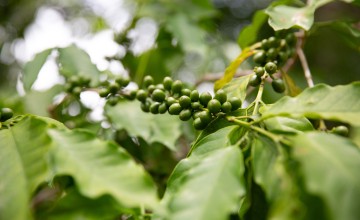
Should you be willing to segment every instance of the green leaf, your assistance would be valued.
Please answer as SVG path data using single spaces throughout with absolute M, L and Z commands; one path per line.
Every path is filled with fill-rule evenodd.
M 60 73 L 67 77 L 69 77 L 73 75 L 77 75 L 89 77 L 91 80 L 91 85 L 96 86 L 99 80 L 100 73 L 96 66 L 92 63 L 88 54 L 81 49 L 74 45 L 68 46 L 70 47 L 62 48 L 58 49 L 59 53 L 59 62 L 61 66 Z
M 46 159 L 46 155 L 50 146 L 50 140 L 46 134 L 49 124 L 37 117 L 27 116 L 14 126 L 7 129 L 0 130 L 0 171 L 1 175 L 0 186 L 0 193 L 1 197 L 0 204 L 0 219 L 10 219 L 15 220 L 32 219 L 29 208 L 31 196 L 39 184 L 49 179 L 50 175 Z
M 352 127 L 351 131 L 350 136 L 354 143 L 357 144 L 357 145 L 360 149 L 360 127 Z
M 245 193 L 244 181 L 243 177 L 244 169 L 242 154 L 239 148 L 235 146 L 231 146 L 210 152 L 202 157 L 191 156 L 190 158 L 182 160 L 176 168 L 168 185 L 170 190 L 166 192 L 163 202 L 163 210 L 158 211 L 155 216 L 161 219 L 180 219 L 215 220 L 228 219 L 229 214 L 237 212 L 238 206 L 240 199 Z M 177 178 L 182 181 L 176 181 Z M 207 147 L 206 145 L 201 147 Z
M 233 97 L 237 97 L 241 99 L 243 103 L 245 101 L 247 93 L 247 87 L 250 79 L 253 75 L 254 74 L 250 74 L 248 75 L 247 75 L 232 79 L 232 80 L 223 87 L 223 90 L 228 94 L 226 95 L 230 98 Z
M 249 46 L 257 40 L 258 34 L 260 30 L 264 24 L 268 17 L 267 14 L 265 14 L 264 10 L 258 10 L 255 14 L 252 20 L 251 24 L 246 27 L 242 29 L 238 38 L 237 41 L 241 48 L 243 49 Z
M 319 196 L 323 199 L 327 207 L 327 210 L 334 219 L 340 219 L 355 220 L 360 219 L 360 211 L 359 207 L 360 201 L 360 176 L 359 172 L 360 164 L 360 151 L 353 143 L 346 139 L 336 135 L 316 132 L 310 132 L 295 136 L 292 140 L 294 145 L 293 150 L 293 155 L 296 160 L 299 161 L 306 188 L 309 192 Z
M 300 133 L 306 131 L 310 131 L 314 130 L 314 129 L 310 121 L 304 117 L 299 118 L 279 117 L 274 117 L 264 121 L 265 125 L 267 129 L 268 130 L 274 133 L 287 134 L 293 134 Z
M 299 213 L 303 212 L 303 208 L 302 205 L 298 199 L 297 186 L 293 179 L 286 170 L 286 155 L 282 149 L 282 146 L 263 136 L 257 135 L 252 141 L 251 151 L 253 162 L 252 161 L 255 182 L 263 189 L 266 195 L 266 198 L 269 203 L 269 214 L 268 212 L 269 219 L 299 219 Z
M 351 47 L 357 50 L 358 51 L 360 51 L 360 31 L 357 27 L 356 29 L 356 23 L 353 24 L 348 22 L 341 21 L 338 21 L 331 23 L 331 27 L 338 32 L 346 43 Z
M 154 208 L 158 203 L 156 188 L 151 178 L 140 165 L 136 164 L 127 152 L 114 143 L 104 141 L 97 139 L 95 135 L 89 132 L 73 130 L 50 130 L 48 133 L 52 139 L 53 143 L 50 153 L 51 160 L 53 164 L 53 172 L 57 175 L 71 175 L 75 180 L 80 192 L 84 195 L 91 198 L 96 198 L 103 195 L 109 194 L 121 204 L 127 207 L 141 207 Z
M 26 91 L 30 91 L 31 87 L 36 80 L 41 69 L 45 63 L 52 50 L 53 49 L 48 49 L 44 51 L 37 54 L 33 60 L 26 63 L 24 67 L 24 71 L 23 80 L 24 88 Z
M 219 90 L 220 89 L 226 85 L 226 84 L 232 80 L 236 72 L 236 71 L 243 61 L 255 53 L 255 50 L 254 50 L 250 48 L 245 48 L 237 58 L 231 62 L 229 66 L 226 69 L 223 77 L 215 82 L 214 87 L 215 91 Z
M 269 15 L 269 23 L 272 28 L 276 31 L 284 29 L 288 29 L 293 27 L 297 27 L 302 28 L 306 30 L 309 30 L 313 24 L 314 20 L 314 16 L 315 10 L 319 7 L 334 0 L 319 0 L 315 1 L 312 0 L 310 4 L 303 7 L 294 7 L 285 5 L 281 5 L 271 6 L 264 11 Z
M 180 121 L 177 117 L 166 114 L 160 116 L 148 113 L 144 113 L 140 108 L 139 103 L 135 102 L 119 102 L 115 107 L 106 106 L 106 114 L 117 130 L 126 129 L 131 136 L 141 137 L 148 143 L 158 142 L 163 144 L 172 150 L 176 150 L 175 145 L 176 140 L 178 139 L 181 133 L 180 130 Z
M 51 116 L 49 113 L 48 109 L 53 102 L 54 97 L 58 94 L 63 91 L 63 86 L 59 85 L 55 85 L 55 86 L 45 91 L 37 91 L 33 90 L 28 92 L 23 98 L 24 106 L 26 110 L 26 112 L 42 116 Z
M 347 123 L 358 126 L 360 125 L 360 82 L 355 82 L 348 85 L 341 85 L 332 87 L 322 84 L 317 85 L 314 87 L 304 90 L 301 94 L 296 97 L 284 97 L 268 108 L 262 115 L 263 119 L 266 119 L 270 117 L 278 116 L 299 117 L 303 116 L 314 119 L 324 119 L 344 122 Z

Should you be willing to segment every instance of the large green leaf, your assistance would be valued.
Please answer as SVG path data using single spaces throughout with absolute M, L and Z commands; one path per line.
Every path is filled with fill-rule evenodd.
M 331 219 L 338 219 L 355 220 L 360 219 L 360 211 L 359 207 L 360 201 L 360 175 L 359 171 L 360 165 L 360 151 L 353 143 L 346 139 L 332 134 L 313 132 L 298 135 L 292 139 L 294 144 L 293 153 L 294 158 L 299 161 L 306 188 L 309 192 L 321 197 L 326 205 L 326 211 L 330 212 Z
M 143 207 L 154 208 L 157 204 L 157 194 L 155 186 L 150 177 L 141 166 L 135 163 L 128 153 L 114 143 L 104 141 L 97 139 L 95 135 L 89 132 L 72 130 L 50 130 L 48 133 L 52 139 L 53 143 L 50 153 L 50 157 L 53 165 L 53 172 L 57 175 L 71 175 L 75 180 L 80 192 L 84 195 L 91 198 L 96 198 L 103 195 L 108 194 L 114 198 L 121 204 L 127 207 Z
M 258 10 L 255 14 L 250 25 L 242 29 L 239 36 L 237 40 L 239 45 L 243 49 L 249 46 L 257 40 L 259 33 L 259 32 L 264 24 L 268 17 L 263 10 Z
M 360 82 L 355 82 L 348 85 L 343 85 L 332 87 L 321 84 L 311 88 L 304 90 L 301 94 L 296 97 L 284 97 L 266 110 L 263 114 L 263 119 L 275 116 L 282 116 L 299 117 L 304 116 L 309 118 L 318 119 L 320 118 L 325 119 L 339 121 L 359 126 L 360 124 Z
M 240 150 L 237 146 L 232 146 L 213 151 L 201 157 L 197 157 L 193 156 L 180 162 L 174 171 L 168 185 L 170 189 L 165 196 L 163 202 L 164 209 L 156 213 L 158 219 L 180 219 L 215 220 L 228 219 L 229 214 L 237 212 L 238 206 L 240 199 L 245 193 L 244 181 L 243 177 L 244 169 L 242 154 Z
M 106 113 L 110 120 L 113 124 L 115 128 L 119 130 L 126 129 L 128 133 L 132 136 L 140 137 L 149 143 L 157 142 L 161 143 L 165 145 L 170 149 L 175 150 L 175 143 L 180 135 L 180 120 L 174 116 L 166 114 L 159 116 L 148 113 L 144 113 L 140 108 L 139 103 L 135 102 L 120 102 L 115 107 L 106 106 Z
M 37 78 L 38 75 L 41 69 L 46 61 L 52 50 L 53 49 L 49 49 L 37 54 L 33 60 L 26 63 L 24 67 L 24 71 L 23 80 L 24 88 L 27 92 L 28 91 L 32 88 L 31 87 Z
M 297 215 L 304 211 L 298 197 L 297 190 L 297 186 L 292 177 L 291 177 L 286 169 L 286 156 L 282 150 L 282 146 L 263 136 L 257 135 L 252 142 L 252 163 L 255 182 L 265 191 L 266 198 L 269 203 L 269 209 L 268 213 L 269 219 L 302 219 Z
M 45 134 L 48 127 L 54 124 L 50 121 L 45 121 L 38 117 L 26 116 L 14 126 L 7 129 L 0 130 L 0 171 L 1 175 L 0 184 L 0 219 L 9 219 L 16 220 L 31 219 L 29 208 L 31 196 L 39 184 L 50 178 L 49 168 L 46 159 L 46 155 L 49 149 L 51 143 L 49 137 Z
M 92 86 L 96 86 L 97 82 L 98 82 L 100 73 L 96 66 L 92 63 L 88 54 L 84 51 L 74 45 L 64 48 L 62 48 L 58 49 L 59 53 L 59 62 L 61 67 L 60 69 L 60 73 L 67 77 L 69 77 L 72 75 L 79 75 L 89 77 L 91 80 L 91 84 Z

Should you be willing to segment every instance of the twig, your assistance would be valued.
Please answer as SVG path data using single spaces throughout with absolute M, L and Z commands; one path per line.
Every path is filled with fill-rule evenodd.
M 305 78 L 309 87 L 313 87 L 314 85 L 312 77 L 307 61 L 304 53 L 302 48 L 300 47 L 301 48 L 297 48 L 297 53 L 303 69 L 304 71 Z

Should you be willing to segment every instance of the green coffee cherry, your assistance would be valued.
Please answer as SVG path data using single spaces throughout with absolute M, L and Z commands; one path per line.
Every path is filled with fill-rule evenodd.
M 221 108 L 221 104 L 217 99 L 213 99 L 209 101 L 207 107 L 209 109 L 210 113 L 216 114 L 216 113 L 220 112 Z
M 205 92 L 201 93 L 201 94 L 199 98 L 201 104 L 206 107 L 208 103 L 212 98 L 212 95 L 208 92 Z
M 181 95 L 188 96 L 190 96 L 191 92 L 191 90 L 186 88 L 185 88 L 181 90 Z
M 118 76 L 115 80 L 116 84 L 117 82 L 121 87 L 125 87 L 130 83 L 130 79 L 126 77 L 120 76 Z
M 254 62 L 260 64 L 264 63 L 266 60 L 266 55 L 265 51 L 261 50 L 257 52 L 253 57 Z
M 145 91 L 141 89 L 139 90 L 138 90 L 136 95 L 136 99 L 142 102 L 145 102 L 148 96 L 148 93 Z
M 136 97 L 137 91 L 135 90 L 131 90 L 127 96 L 124 96 L 129 100 L 134 100 Z
M 193 125 L 196 130 L 202 130 L 206 128 L 207 124 L 200 120 L 202 119 L 199 118 L 195 118 L 194 122 L 193 120 Z
M 183 83 L 179 80 L 175 80 L 177 81 L 174 81 L 172 85 L 171 90 L 173 93 L 177 93 L 180 94 L 183 86 Z
M 69 79 L 68 81 L 74 86 L 78 86 L 81 85 L 81 77 L 78 75 L 72 75 Z
M 169 107 L 173 104 L 177 102 L 178 101 L 174 98 L 170 96 L 171 97 L 167 97 L 165 103 L 166 101 L 166 105 Z
M 225 113 L 228 113 L 232 111 L 232 106 L 230 102 L 228 101 L 224 102 L 221 106 L 221 111 Z
M 340 135 L 340 136 L 344 136 L 344 137 L 348 136 L 349 132 L 349 129 L 345 126 L 341 125 L 341 126 L 334 127 L 331 131 L 332 133 Z
M 264 75 L 265 71 L 263 67 L 256 67 L 254 71 L 255 73 L 258 77 L 262 77 Z
M 287 35 L 285 39 L 288 45 L 293 46 L 295 45 L 296 41 L 296 37 L 294 33 L 291 33 L 287 34 Z
M 162 84 L 157 84 L 155 87 L 155 89 L 159 89 L 163 91 L 165 90 L 164 85 Z
M 182 110 L 182 108 L 179 103 L 175 103 L 171 105 L 168 110 L 169 112 L 169 114 L 174 115 L 178 115 Z
M 164 88 L 169 91 L 171 91 L 172 84 L 173 82 L 172 78 L 167 76 L 167 77 L 164 78 L 163 81 Z
M 285 85 L 282 79 L 278 78 L 279 79 L 275 79 L 273 80 L 271 85 L 275 92 L 281 93 L 285 91 Z
M 269 63 L 266 63 L 265 67 L 265 71 L 269 74 L 271 75 L 272 74 L 276 72 L 277 70 L 277 66 L 276 64 L 272 62 L 267 62 Z
M 162 114 L 166 113 L 168 109 L 167 105 L 165 102 L 161 104 L 158 109 L 159 113 Z
M 150 107 L 150 112 L 153 114 L 158 114 L 159 113 L 159 109 L 160 103 L 159 102 L 155 102 L 151 104 Z
M 150 103 L 148 102 L 142 102 L 140 108 L 141 106 L 141 110 L 144 112 L 149 112 L 150 110 Z
M 266 57 L 270 60 L 274 60 L 277 56 L 278 55 L 278 51 L 274 48 L 270 48 L 266 53 Z
M 191 101 L 193 102 L 197 102 L 199 100 L 199 96 L 200 96 L 198 91 L 197 90 L 193 90 L 192 92 L 191 90 L 190 97 Z
M 186 96 L 184 95 L 180 97 L 179 102 L 180 106 L 183 108 L 187 108 L 191 106 L 191 100 L 189 96 Z
M 201 111 L 197 116 L 199 117 L 202 122 L 206 124 L 206 125 L 210 123 L 212 119 L 211 115 L 209 111 Z
M 162 102 L 164 101 L 166 97 L 165 93 L 161 90 L 159 89 L 155 89 L 152 94 L 152 99 L 157 102 Z
M 191 108 L 194 110 L 200 110 L 202 106 L 199 102 L 192 102 L 191 104 Z
M 115 96 L 110 96 L 107 101 L 108 104 L 112 106 L 114 106 L 118 103 L 119 99 L 119 97 Z
M 261 41 L 261 45 L 262 49 L 267 50 L 269 47 L 270 49 L 270 43 L 269 45 L 268 39 L 264 39 Z
M 99 96 L 102 97 L 107 97 L 109 93 L 110 93 L 108 88 L 101 88 L 99 91 Z
M 185 121 L 189 120 L 191 118 L 192 114 L 191 110 L 189 109 L 184 109 L 180 112 L 179 116 L 180 120 Z
M 268 37 L 268 41 L 267 39 L 269 46 L 270 47 L 271 47 L 269 50 L 272 48 L 275 48 L 279 46 L 279 41 L 273 36 L 269 38 Z
M 13 113 L 12 109 L 8 108 L 2 108 L 0 112 L 0 121 L 3 122 L 13 117 Z
M 81 92 L 82 92 L 82 88 L 78 86 L 77 85 L 74 89 L 73 87 L 72 94 L 75 96 L 80 96 Z
M 152 94 L 155 89 L 156 89 L 156 86 L 154 85 L 150 85 L 147 87 L 147 92 L 148 90 L 149 94 Z
M 108 86 L 109 92 L 114 94 L 118 92 L 120 88 L 119 84 L 115 82 L 113 82 Z
M 252 87 L 256 87 L 259 86 L 261 82 L 261 78 L 256 75 L 254 75 L 250 78 L 249 83 L 249 85 L 254 86 Z
M 144 77 L 143 82 L 143 83 L 145 87 L 149 87 L 149 86 L 154 84 L 154 80 L 152 76 L 148 75 Z
M 235 97 L 233 97 L 229 99 L 230 104 L 231 102 L 232 108 L 231 110 L 234 111 L 241 107 L 242 103 L 242 102 L 239 98 Z
M 214 98 L 218 100 L 221 104 L 227 101 L 227 95 L 225 91 L 221 89 L 219 90 L 215 93 L 215 97 Z

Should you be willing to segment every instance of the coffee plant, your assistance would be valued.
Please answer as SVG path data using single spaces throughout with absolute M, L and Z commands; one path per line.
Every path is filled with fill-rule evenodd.
M 17 96 L 2 97 L 0 103 L 0 220 L 51 219 L 137 219 L 202 220 L 241 219 L 245 220 L 276 219 L 303 219 L 360 220 L 360 93 L 359 68 L 354 67 L 356 74 L 354 80 L 336 85 L 313 82 L 322 79 L 310 67 L 304 48 L 327 25 L 341 33 L 348 46 L 359 52 L 360 36 L 359 22 L 337 20 L 324 22 L 314 19 L 315 12 L 335 2 L 329 0 L 319 1 L 275 1 L 266 8 L 255 13 L 252 22 L 239 33 L 238 42 L 241 50 L 221 75 L 208 74 L 191 83 L 179 70 L 195 54 L 206 55 L 197 71 L 204 71 L 220 53 L 220 43 L 202 42 L 205 31 L 213 35 L 212 41 L 219 40 L 208 23 L 217 22 L 219 12 L 207 1 L 186 1 L 175 3 L 142 2 L 130 26 L 122 33 L 113 35 L 119 45 L 129 45 L 127 35 L 141 17 L 151 17 L 159 23 L 159 31 L 155 47 L 138 56 L 128 52 L 122 57 L 106 57 L 110 61 L 120 61 L 130 73 L 117 75 L 109 70 L 100 70 L 91 61 L 90 56 L 76 45 L 45 50 L 24 65 L 21 80 L 26 94 L 21 97 Z M 48 58 L 54 54 L 59 73 L 64 81 L 43 92 L 32 89 L 41 69 Z M 93 109 L 86 105 L 86 93 L 105 103 L 101 108 L 104 117 L 97 120 L 91 118 Z M 360 2 L 356 0 L 344 0 L 339 4 L 359 10 Z M 207 90 L 198 85 L 214 81 L 213 88 Z M 336 51 L 331 51 L 332 56 L 342 59 Z

